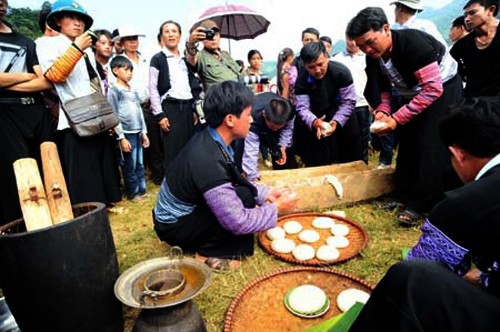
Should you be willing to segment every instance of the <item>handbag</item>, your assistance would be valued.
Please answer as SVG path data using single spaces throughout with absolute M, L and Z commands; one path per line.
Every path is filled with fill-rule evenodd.
M 93 93 L 62 102 L 62 107 L 69 120 L 69 125 L 76 134 L 81 137 L 91 137 L 116 127 L 121 122 L 109 102 L 102 92 L 98 75 L 92 66 L 87 56 L 84 54 L 84 58 L 90 80 L 90 85 Z
M 62 103 L 62 107 L 69 120 L 69 125 L 76 134 L 81 137 L 90 137 L 109 130 L 115 127 L 119 124 L 119 119 L 113 110 L 112 107 L 105 96 L 100 92 L 95 92 L 93 93 L 66 101 Z

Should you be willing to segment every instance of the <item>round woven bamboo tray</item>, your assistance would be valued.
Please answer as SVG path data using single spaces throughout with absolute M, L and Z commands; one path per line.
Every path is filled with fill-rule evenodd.
M 349 226 L 350 231 L 347 237 L 349 241 L 349 246 L 345 248 L 339 248 L 340 254 L 338 259 L 326 261 L 320 260 L 315 257 L 309 260 L 298 260 L 290 253 L 286 254 L 278 253 L 271 249 L 271 240 L 267 239 L 266 232 L 260 232 L 258 236 L 259 243 L 264 250 L 273 256 L 285 262 L 309 266 L 322 266 L 340 263 L 353 258 L 361 252 L 366 247 L 368 240 L 368 236 L 365 230 L 359 225 L 353 221 L 343 217 L 331 214 L 313 213 L 298 213 L 280 217 L 277 222 L 277 226 L 283 227 L 283 224 L 288 221 L 293 220 L 300 222 L 302 224 L 303 230 L 308 229 L 313 229 L 320 234 L 320 240 L 310 244 L 316 251 L 321 246 L 326 244 L 326 239 L 332 235 L 330 229 L 317 229 L 312 226 L 312 221 L 318 217 L 329 217 L 335 219 L 335 223 L 342 224 Z M 298 234 L 287 234 L 286 238 L 294 240 L 296 244 L 304 243 L 298 238 Z
M 341 313 L 336 303 L 338 294 L 345 289 L 354 288 L 371 293 L 374 286 L 356 277 L 330 268 L 308 267 L 294 267 L 279 270 L 258 279 L 243 289 L 235 298 L 230 305 L 226 314 L 224 328 L 224 332 L 271 331 L 303 331 L 316 325 Z M 287 292 L 291 289 L 304 284 L 310 284 L 321 287 L 331 301 L 330 309 L 321 317 L 313 318 L 302 318 L 291 313 L 284 305 L 284 298 Z

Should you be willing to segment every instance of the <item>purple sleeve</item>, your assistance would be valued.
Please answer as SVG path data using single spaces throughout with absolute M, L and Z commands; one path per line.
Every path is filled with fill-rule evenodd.
M 288 78 L 290 86 L 293 87 L 295 84 L 298 74 L 297 68 L 294 66 L 290 66 L 288 70 L 288 74 L 289 76 Z
M 300 118 L 305 122 L 308 127 L 312 129 L 312 124 L 317 118 L 310 110 L 310 99 L 308 95 L 296 95 L 295 98 L 296 104 L 295 104 L 297 112 Z
M 257 188 L 258 192 L 258 194 L 256 198 L 255 198 L 257 205 L 261 205 L 260 206 L 264 204 L 266 199 L 268 195 L 271 190 L 269 187 L 263 184 L 257 183 L 253 183 L 253 185 Z
M 203 195 L 209 207 L 223 228 L 237 235 L 254 233 L 266 230 L 276 226 L 277 216 L 277 207 L 273 204 L 265 204 L 261 206 L 250 209 L 244 207 L 240 198 L 238 197 L 232 184 L 226 183 L 206 191 Z
M 245 139 L 244 144 L 244 149 L 242 159 L 242 167 L 243 171 L 247 174 L 247 180 L 251 181 L 259 179 L 258 162 L 259 147 L 260 141 L 258 135 L 250 131 L 249 134 Z
M 287 148 L 291 146 L 293 133 L 295 116 L 294 118 L 287 122 L 287 124 L 282 129 L 280 132 L 279 139 L 279 145 L 283 147 Z
M 159 115 L 163 112 L 161 104 L 161 97 L 159 94 L 157 84 L 159 75 L 159 71 L 157 68 L 153 67 L 149 67 L 149 94 L 151 106 L 151 109 L 154 116 L 158 116 Z
M 338 110 L 333 116 L 333 120 L 337 121 L 343 127 L 349 119 L 355 108 L 356 102 L 356 95 L 355 91 L 354 84 L 350 84 L 349 86 L 339 89 L 340 104 Z
M 426 219 L 424 224 L 421 229 L 422 234 L 418 242 L 409 252 L 406 259 L 410 260 L 418 258 L 434 261 L 444 264 L 451 270 L 461 276 L 465 275 L 471 266 L 471 261 L 469 251 L 451 240 L 450 238 Z

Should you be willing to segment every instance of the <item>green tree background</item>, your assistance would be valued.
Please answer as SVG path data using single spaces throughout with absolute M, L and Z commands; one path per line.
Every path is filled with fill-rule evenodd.
M 444 7 L 436 9 L 434 8 L 426 8 L 422 13 L 418 14 L 418 17 L 428 19 L 434 22 L 447 42 L 450 43 L 448 36 L 449 28 L 453 19 L 463 14 L 462 8 L 464 4 L 464 0 L 455 0 Z M 32 39 L 36 39 L 42 34 L 38 25 L 38 16 L 39 10 L 33 10 L 29 8 L 17 8 L 9 7 L 9 13 L 6 18 L 8 22 L 12 24 L 16 31 Z M 263 67 L 263 72 L 268 75 L 273 75 L 275 71 L 276 61 L 272 60 L 264 62 Z M 345 47 L 345 41 L 341 39 L 334 43 L 333 48 L 333 54 L 342 51 Z M 45 1 L 42 6 L 50 5 L 50 1 Z
M 14 8 L 9 6 L 9 10 L 6 19 L 13 27 L 16 31 L 33 40 L 41 36 L 42 34 L 38 25 L 38 18 L 39 10 L 33 10 L 29 8 Z M 49 2 L 45 0 L 44 5 Z

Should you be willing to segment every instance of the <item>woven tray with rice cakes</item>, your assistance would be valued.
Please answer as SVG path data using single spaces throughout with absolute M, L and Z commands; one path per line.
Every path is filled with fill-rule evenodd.
M 348 226 L 349 232 L 345 237 L 349 240 L 349 245 L 344 248 L 337 248 L 340 254 L 337 259 L 327 260 L 320 260 L 315 255 L 312 259 L 300 260 L 294 257 L 293 253 L 281 253 L 274 250 L 271 246 L 272 242 L 265 232 L 260 232 L 258 236 L 259 243 L 264 250 L 273 256 L 286 262 L 309 266 L 319 266 L 330 265 L 344 262 L 355 257 L 366 247 L 368 240 L 368 236 L 365 230 L 359 225 L 353 221 L 347 218 L 333 214 L 325 213 L 297 213 L 279 217 L 277 222 L 277 226 L 283 228 L 286 222 L 291 221 L 298 221 L 302 226 L 302 231 L 307 230 L 315 230 L 320 236 L 319 240 L 312 243 L 305 242 L 299 239 L 300 232 L 293 234 L 286 234 L 285 238 L 293 240 L 296 245 L 306 244 L 312 246 L 316 252 L 321 247 L 327 244 L 327 239 L 333 236 L 331 228 L 318 228 L 313 226 L 313 221 L 318 218 L 333 218 L 335 224 Z
M 337 304 L 337 298 L 345 289 L 356 289 L 370 294 L 373 288 L 371 284 L 355 276 L 326 267 L 299 267 L 284 268 L 263 276 L 252 282 L 236 295 L 226 313 L 224 328 L 224 332 L 269 331 L 304 331 L 338 315 L 342 312 Z M 329 299 L 331 303 L 329 308 L 324 315 L 314 318 L 303 318 L 294 314 L 287 309 L 284 300 L 287 293 L 294 288 L 305 284 L 314 285 L 321 288 Z

